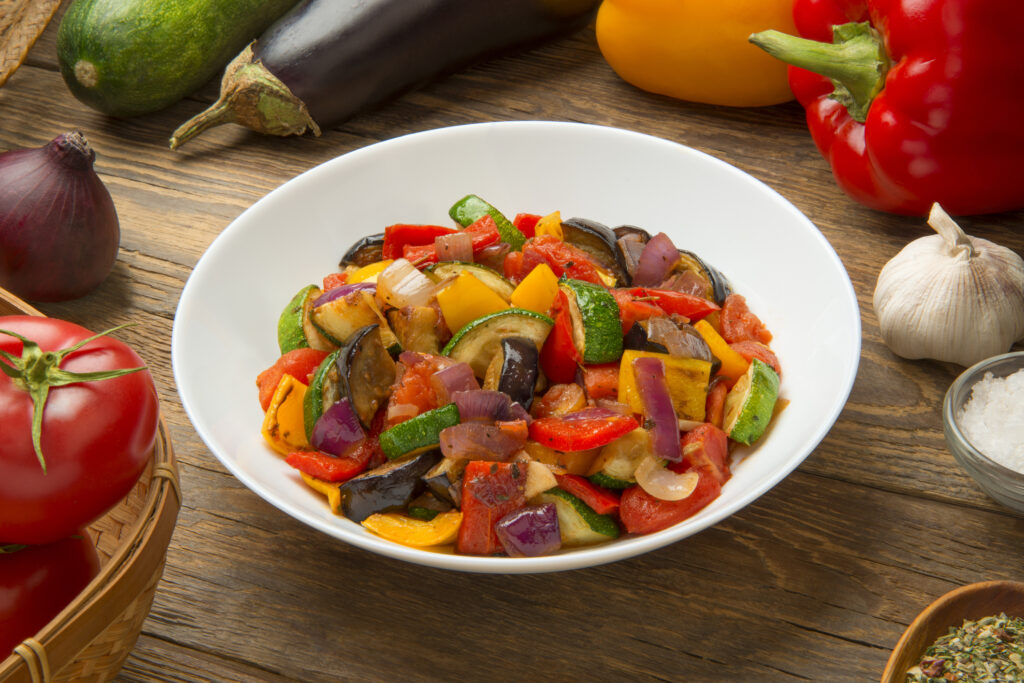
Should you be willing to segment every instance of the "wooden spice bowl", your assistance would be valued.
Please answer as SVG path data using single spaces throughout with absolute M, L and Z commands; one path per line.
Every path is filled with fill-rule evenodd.
M 1003 613 L 1011 617 L 1024 617 L 1024 582 L 1010 581 L 987 581 L 964 586 L 949 592 L 937 599 L 921 612 L 905 631 L 893 650 L 881 679 L 882 683 L 905 683 L 907 670 L 919 663 L 924 651 L 952 627 L 960 627 L 964 620 L 974 620 Z
M 162 575 L 167 552 L 181 503 L 178 472 L 166 426 L 161 417 L 150 462 L 130 493 L 102 517 L 87 527 L 96 547 L 102 565 L 98 575 L 69 605 L 38 633 L 24 641 L 11 655 L 0 661 L 0 683 L 99 683 L 113 679 L 135 644 L 152 604 L 157 585 Z M 39 311 L 0 287 L 0 315 L 43 315 Z

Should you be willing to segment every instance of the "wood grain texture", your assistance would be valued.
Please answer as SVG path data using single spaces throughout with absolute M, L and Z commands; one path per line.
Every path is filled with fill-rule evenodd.
M 905 243 L 930 232 L 922 220 L 873 212 L 844 197 L 810 139 L 797 103 L 758 109 L 735 109 L 688 103 L 639 91 L 618 79 L 600 57 L 591 28 L 527 52 L 481 64 L 366 113 L 316 137 L 269 139 L 229 126 L 210 131 L 175 154 L 165 146 L 172 129 L 213 101 L 215 83 L 160 114 L 123 121 L 106 118 L 78 103 L 65 88 L 55 63 L 55 21 L 0 93 L 0 150 L 42 144 L 67 128 L 81 128 L 98 152 L 97 169 L 109 187 L 122 223 L 121 252 L 113 274 L 99 289 L 79 301 L 41 306 L 45 313 L 99 329 L 131 320 L 142 323 L 122 332 L 152 366 L 179 463 L 185 499 L 154 608 L 121 678 L 127 681 L 434 681 L 439 680 L 878 681 L 894 643 L 922 608 L 950 589 L 974 581 L 1019 579 L 1024 560 L 1024 518 L 992 502 L 956 465 L 941 438 L 941 398 L 959 369 L 943 363 L 897 359 L 884 345 L 870 304 L 877 272 Z M 178 401 L 171 370 L 169 341 L 175 306 L 191 268 L 218 233 L 255 201 L 285 181 L 330 158 L 377 141 L 442 126 L 482 121 L 534 119 L 580 121 L 638 130 L 694 147 L 737 166 L 781 193 L 816 224 L 846 265 L 862 309 L 862 363 L 849 401 L 833 430 L 797 471 L 752 505 L 695 537 L 630 561 L 567 573 L 532 576 L 465 575 L 408 565 L 336 542 L 276 511 L 225 471 L 194 433 Z M 1024 211 L 962 220 L 966 231 L 1024 252 Z

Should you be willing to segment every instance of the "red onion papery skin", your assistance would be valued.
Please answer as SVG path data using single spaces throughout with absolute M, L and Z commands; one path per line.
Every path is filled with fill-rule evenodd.
M 76 131 L 60 135 L 42 148 L 14 150 L 0 155 L 0 285 L 25 299 L 36 301 L 62 301 L 83 296 L 101 283 L 110 272 L 117 257 L 120 235 L 118 218 L 109 192 L 93 169 L 95 154 L 82 134 Z
M 657 234 L 648 241 L 641 253 L 633 279 L 633 286 L 655 286 L 664 281 L 673 266 L 679 259 L 679 252 L 668 236 L 663 232 Z

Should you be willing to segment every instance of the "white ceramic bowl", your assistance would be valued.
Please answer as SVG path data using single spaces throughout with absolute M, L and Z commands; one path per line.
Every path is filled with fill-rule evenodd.
M 182 293 L 173 329 L 172 348 L 173 368 L 182 403 L 198 433 L 217 458 L 250 489 L 281 510 L 328 535 L 377 553 L 421 564 L 464 571 L 510 573 L 555 571 L 596 565 L 638 555 L 695 534 L 754 501 L 797 467 L 827 434 L 847 400 L 857 370 L 861 340 L 858 304 L 846 270 L 826 239 L 804 215 L 769 187 L 726 163 L 682 145 L 630 131 L 583 124 L 546 122 L 504 122 L 467 125 L 408 135 L 353 151 L 296 177 L 254 204 L 217 237 L 197 264 Z M 386 541 L 331 513 L 323 498 L 262 441 L 255 377 L 278 358 L 275 322 L 294 292 L 336 270 L 338 259 L 356 239 L 398 222 L 450 224 L 447 208 L 467 193 L 479 194 L 507 213 L 561 211 L 562 217 L 583 216 L 613 226 L 627 223 L 667 233 L 679 247 L 691 250 L 724 273 L 775 335 L 772 344 L 783 367 L 782 396 L 791 402 L 761 442 L 737 452 L 732 476 L 719 498 L 693 517 L 665 531 L 537 558 L 469 557 L 409 548 Z

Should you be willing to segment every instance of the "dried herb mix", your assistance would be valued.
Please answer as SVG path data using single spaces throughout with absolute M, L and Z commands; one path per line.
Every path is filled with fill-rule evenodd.
M 951 627 L 949 633 L 941 637 L 927 649 L 919 665 L 910 669 L 907 674 L 907 683 L 942 683 L 946 681 L 968 681 L 980 683 L 998 683 L 1024 680 L 1024 618 L 1018 617 L 1011 618 L 1004 614 L 982 618 L 976 621 L 965 620 L 961 628 Z

